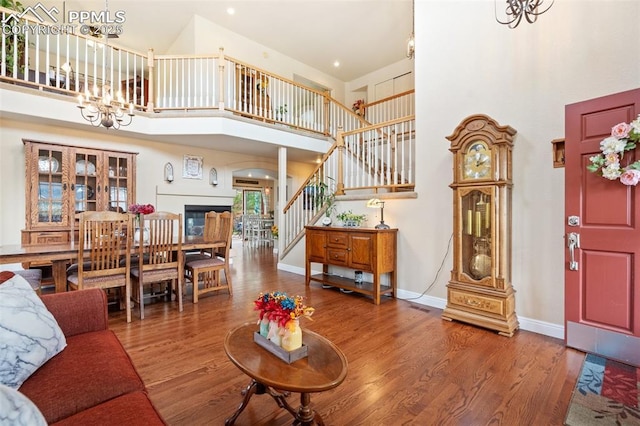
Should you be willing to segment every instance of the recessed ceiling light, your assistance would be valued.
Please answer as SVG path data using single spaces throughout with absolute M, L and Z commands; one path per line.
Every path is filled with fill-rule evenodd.
M 250 173 L 248 173 L 248 177 L 252 177 L 252 174 Z
M 227 14 L 230 15 L 234 15 L 235 13 L 235 9 L 231 7 L 228 7 L 227 10 Z
M 340 62 L 336 60 L 333 64 L 335 66 L 333 67 L 338 67 L 340 66 Z

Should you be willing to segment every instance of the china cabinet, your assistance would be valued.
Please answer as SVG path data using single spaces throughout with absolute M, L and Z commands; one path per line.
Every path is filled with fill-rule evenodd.
M 511 215 L 512 193 L 512 154 L 514 129 L 508 126 L 501 126 L 487 115 L 473 115 L 463 120 L 448 139 L 451 143 L 450 151 L 454 154 L 453 166 L 454 176 L 451 186 L 453 190 L 454 244 L 453 267 L 447 289 L 447 305 L 443 312 L 443 319 L 466 322 L 497 331 L 501 334 L 510 337 L 519 326 L 515 311 L 515 298 L 511 280 Z
M 76 213 L 84 211 L 98 211 L 103 210 L 126 211 L 128 206 L 135 200 L 135 153 L 86 148 L 53 143 L 24 140 L 26 165 L 26 179 L 25 228 L 22 232 L 22 244 L 37 244 L 69 241 L 71 225 Z
M 381 295 L 387 294 L 396 297 L 396 263 L 397 229 L 381 229 L 314 226 L 306 226 L 306 285 L 313 281 L 372 296 L 375 304 L 379 304 Z M 353 279 L 341 277 L 336 274 L 329 274 L 329 266 L 344 267 L 372 274 L 373 282 L 357 282 Z M 323 265 L 323 273 L 311 275 L 311 263 L 319 263 Z M 381 282 L 381 277 L 385 274 L 389 274 L 389 284 L 384 286 Z

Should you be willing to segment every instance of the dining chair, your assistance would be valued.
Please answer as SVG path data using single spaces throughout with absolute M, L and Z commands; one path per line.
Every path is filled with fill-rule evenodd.
M 183 312 L 184 257 L 182 253 L 182 215 L 168 212 L 155 212 L 150 214 L 140 216 L 140 227 L 134 231 L 140 233 L 136 241 L 143 242 L 137 244 L 135 260 L 131 268 L 133 295 L 132 299 L 139 305 L 140 319 L 144 319 L 144 301 L 145 297 L 144 288 L 151 285 L 169 283 L 161 293 L 148 295 L 148 297 L 166 296 L 170 301 L 176 294 L 179 312 Z
M 127 318 L 127 322 L 131 322 L 131 298 L 130 259 L 133 238 L 132 225 L 132 215 L 106 211 L 79 213 L 78 250 L 78 259 L 85 259 L 85 261 L 78 261 L 76 270 L 67 276 L 67 287 L 71 290 L 81 290 L 93 288 L 110 289 L 124 287 L 124 302 Z
M 193 303 L 198 303 L 199 295 L 207 293 L 226 289 L 232 295 L 232 283 L 230 273 L 230 259 L 229 255 L 233 231 L 233 217 L 231 212 L 208 212 L 205 216 L 204 240 L 212 244 L 206 253 L 193 254 L 187 255 L 185 262 L 185 277 L 191 281 L 193 288 Z M 220 271 L 224 271 L 226 285 L 221 283 Z

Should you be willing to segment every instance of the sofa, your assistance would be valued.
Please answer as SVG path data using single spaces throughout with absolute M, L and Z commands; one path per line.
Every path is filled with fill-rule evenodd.
M 20 387 L 19 391 L 31 400 L 41 412 L 49 425 L 166 425 L 150 400 L 144 385 L 130 358 L 114 333 L 108 329 L 107 300 L 104 291 L 96 289 L 44 295 L 40 298 L 57 321 L 66 339 L 66 347 L 34 372 Z

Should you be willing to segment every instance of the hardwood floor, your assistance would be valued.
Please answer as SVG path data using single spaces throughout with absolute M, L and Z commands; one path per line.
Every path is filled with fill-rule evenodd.
M 519 330 L 512 339 L 473 326 L 442 320 L 440 310 L 386 297 L 378 307 L 370 299 L 354 294 L 343 294 L 335 289 L 323 289 L 316 283 L 305 289 L 303 276 L 276 270 L 276 257 L 269 248 L 236 247 L 232 269 L 233 297 L 225 293 L 207 295 L 195 306 L 187 296 L 183 313 L 178 313 L 176 302 L 145 305 L 145 319 L 140 321 L 134 309 L 134 322 L 127 324 L 124 312 L 110 313 L 110 324 L 128 351 L 148 389 L 153 402 L 169 425 L 222 425 L 241 402 L 241 392 L 250 382 L 226 357 L 223 348 L 224 335 L 234 326 L 258 319 L 252 303 L 261 291 L 279 290 L 305 296 L 307 304 L 317 308 L 312 321 L 302 319 L 302 326 L 325 336 L 343 350 L 349 362 L 349 372 L 345 381 L 337 389 L 312 395 L 312 404 L 321 414 L 327 425 L 562 425 L 574 385 L 584 358 L 584 353 L 566 348 L 561 340 Z M 254 395 L 248 406 L 236 421 L 236 425 L 290 425 L 293 418 L 267 395 Z M 299 394 L 292 394 L 288 400 L 293 406 L 298 406 Z

